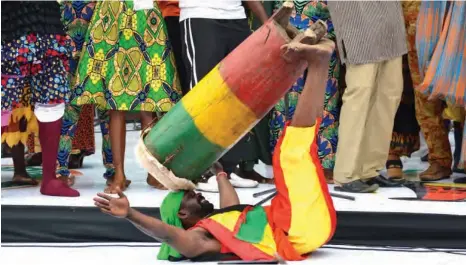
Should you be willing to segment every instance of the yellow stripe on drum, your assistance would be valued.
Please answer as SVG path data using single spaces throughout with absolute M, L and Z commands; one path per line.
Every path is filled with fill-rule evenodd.
M 226 149 L 237 141 L 240 136 L 244 133 L 257 118 L 255 114 L 233 94 L 225 81 L 221 75 L 218 66 L 209 72 L 181 101 L 184 108 L 194 121 L 197 128 L 209 141 Z

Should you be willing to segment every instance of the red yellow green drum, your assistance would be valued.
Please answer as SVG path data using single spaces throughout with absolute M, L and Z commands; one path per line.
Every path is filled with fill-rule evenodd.
M 178 103 L 157 123 L 143 134 L 143 149 L 161 164 L 173 172 L 175 176 L 189 180 L 197 179 L 217 160 L 224 154 L 243 136 L 264 117 L 304 71 L 307 65 L 305 61 L 289 62 L 283 59 L 280 47 L 292 41 L 281 26 L 275 20 L 270 20 L 256 31 L 214 68 Z M 143 162 L 143 166 L 151 172 L 148 165 Z M 155 175 L 165 186 L 164 181 Z

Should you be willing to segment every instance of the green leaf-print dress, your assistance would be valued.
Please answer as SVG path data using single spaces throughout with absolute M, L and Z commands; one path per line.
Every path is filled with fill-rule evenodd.
M 75 86 L 75 97 L 72 103 L 77 105 L 94 104 L 101 109 L 110 110 L 133 111 L 166 112 L 180 99 L 181 94 L 171 46 L 168 40 L 166 27 L 161 13 L 155 0 L 153 9 L 134 11 L 133 6 L 133 1 L 99 1 L 96 5 L 90 28 L 86 36 L 86 42 L 78 68 Z

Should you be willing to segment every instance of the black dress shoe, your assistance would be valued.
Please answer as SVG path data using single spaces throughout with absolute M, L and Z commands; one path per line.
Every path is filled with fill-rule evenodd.
M 454 183 L 459 184 L 466 184 L 466 177 L 460 177 L 462 178 L 458 178 L 454 180 Z
M 380 187 L 376 184 L 368 184 L 364 182 L 361 180 L 356 180 L 348 183 L 342 184 L 340 185 L 342 186 L 335 186 L 334 189 L 336 191 L 348 192 L 353 193 L 370 193 L 374 192 Z
M 380 175 L 376 176 L 376 177 L 368 179 L 365 183 L 369 185 L 373 185 L 376 184 L 381 187 L 402 187 L 403 182 L 398 180 L 396 181 L 388 179 Z
M 420 158 L 420 160 L 423 162 L 428 162 L 428 154 L 425 155 Z

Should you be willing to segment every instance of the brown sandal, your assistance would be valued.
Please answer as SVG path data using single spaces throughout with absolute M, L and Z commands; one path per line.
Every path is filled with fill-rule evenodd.
M 403 175 L 403 166 L 402 161 L 398 159 L 399 160 L 388 160 L 386 163 L 387 175 L 388 179 L 395 181 L 402 181 L 404 180 Z

